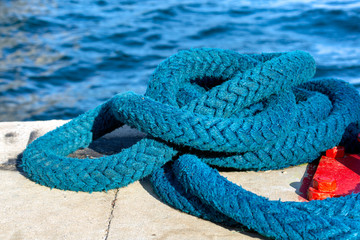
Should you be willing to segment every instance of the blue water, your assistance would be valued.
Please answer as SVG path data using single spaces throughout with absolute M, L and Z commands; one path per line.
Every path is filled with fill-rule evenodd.
M 161 61 L 180 50 L 198 47 L 213 47 L 230 49 L 245 53 L 303 50 L 310 52 L 316 60 L 318 65 L 317 76 L 331 76 L 344 79 L 360 87 L 360 3 L 356 1 L 306 1 L 240 1 L 236 0 L 216 1 L 195 0 L 187 1 L 142 1 L 80 0 L 76 1 L 44 0 L 1 0 L 0 5 L 0 121 L 62 119 L 72 118 L 96 106 L 117 93 L 131 90 L 138 93 L 144 93 L 150 75 Z

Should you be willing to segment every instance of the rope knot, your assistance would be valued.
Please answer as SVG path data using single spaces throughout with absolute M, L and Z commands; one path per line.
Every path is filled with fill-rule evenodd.
M 242 54 L 227 50 L 205 48 L 182 51 L 162 62 L 152 76 L 144 96 L 129 92 L 116 95 L 112 99 L 39 138 L 29 145 L 23 154 L 22 167 L 31 179 L 46 186 L 77 191 L 99 191 L 121 187 L 149 175 L 155 190 L 161 199 L 174 207 L 199 217 L 227 224 L 242 224 L 266 236 L 285 239 L 299 239 L 358 238 L 360 224 L 358 211 L 351 213 L 345 209 L 360 208 L 356 203 L 357 195 L 336 199 L 308 203 L 292 203 L 272 202 L 249 192 L 219 176 L 217 172 L 206 164 L 245 170 L 277 169 L 312 161 L 327 149 L 339 144 L 358 149 L 355 135 L 359 132 L 360 108 L 360 97 L 357 91 L 347 83 L 337 79 L 325 79 L 311 80 L 315 73 L 315 61 L 308 53 L 297 51 L 284 53 Z M 149 135 L 145 138 L 116 154 L 95 159 L 75 159 L 66 156 L 78 149 L 86 147 L 94 140 L 124 124 L 128 124 Z M 351 201 L 352 207 L 329 213 L 324 213 L 329 206 L 333 207 L 337 204 L 347 204 Z

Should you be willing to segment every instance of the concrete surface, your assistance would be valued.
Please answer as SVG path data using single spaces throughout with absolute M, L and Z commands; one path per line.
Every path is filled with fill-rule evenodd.
M 136 182 L 124 188 L 92 194 L 79 192 L 63 191 L 42 186 L 33 182 L 25 177 L 16 167 L 16 163 L 21 160 L 21 154 L 26 147 L 28 143 L 52 129 L 67 122 L 54 120 L 42 122 L 6 122 L 0 123 L 0 239 L 8 240 L 21 239 L 97 239 L 113 240 L 121 239 L 265 239 L 254 232 L 244 232 L 240 229 L 228 228 L 200 219 L 173 209 L 160 201 L 154 193 L 147 179 Z M 298 201 L 299 197 L 296 192 L 306 169 L 306 165 L 281 170 L 261 172 L 222 172 L 228 179 L 242 186 L 246 189 L 274 200 L 291 201 Z M 89 149 L 80 150 L 71 155 L 79 158 L 88 157 L 98 157 L 104 154 L 113 154 L 135 143 L 145 135 L 125 126 L 107 135 L 90 145 Z

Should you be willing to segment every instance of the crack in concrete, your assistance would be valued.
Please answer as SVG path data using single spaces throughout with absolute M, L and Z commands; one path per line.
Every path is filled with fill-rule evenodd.
M 105 237 L 104 240 L 107 240 L 109 235 L 111 224 L 112 220 L 114 216 L 114 211 L 116 204 L 117 197 L 119 190 L 120 189 L 116 189 L 115 195 L 113 200 L 111 204 L 111 210 L 108 222 L 108 224 Z

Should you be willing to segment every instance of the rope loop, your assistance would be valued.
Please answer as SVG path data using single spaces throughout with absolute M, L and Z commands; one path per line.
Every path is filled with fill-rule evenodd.
M 207 165 L 235 168 L 241 170 L 254 170 L 277 169 L 312 161 L 325 150 L 341 143 L 354 149 L 359 147 L 351 140 L 359 130 L 360 110 L 360 97 L 357 91 L 347 83 L 337 79 L 325 79 L 311 80 L 315 73 L 315 61 L 309 54 L 301 51 L 258 54 L 241 54 L 228 50 L 203 48 L 178 52 L 158 65 L 149 82 L 148 88 L 144 96 L 130 92 L 118 94 L 106 102 L 37 139 L 23 153 L 22 166 L 29 178 L 43 185 L 68 190 L 93 192 L 122 187 L 150 175 L 154 189 L 163 201 L 180 210 L 212 221 L 234 225 L 241 224 L 266 236 L 284 239 L 301 239 L 356 238 L 360 229 L 358 221 L 358 214 L 342 208 L 340 213 L 325 213 L 325 207 L 340 204 L 358 209 L 357 195 L 314 203 L 291 203 L 271 202 L 227 181 Z M 95 159 L 78 159 L 66 157 L 77 149 L 88 147 L 92 141 L 125 124 L 134 127 L 149 135 L 130 147 L 122 150 L 116 154 Z M 319 225 L 324 230 L 320 233 L 315 231 Z

